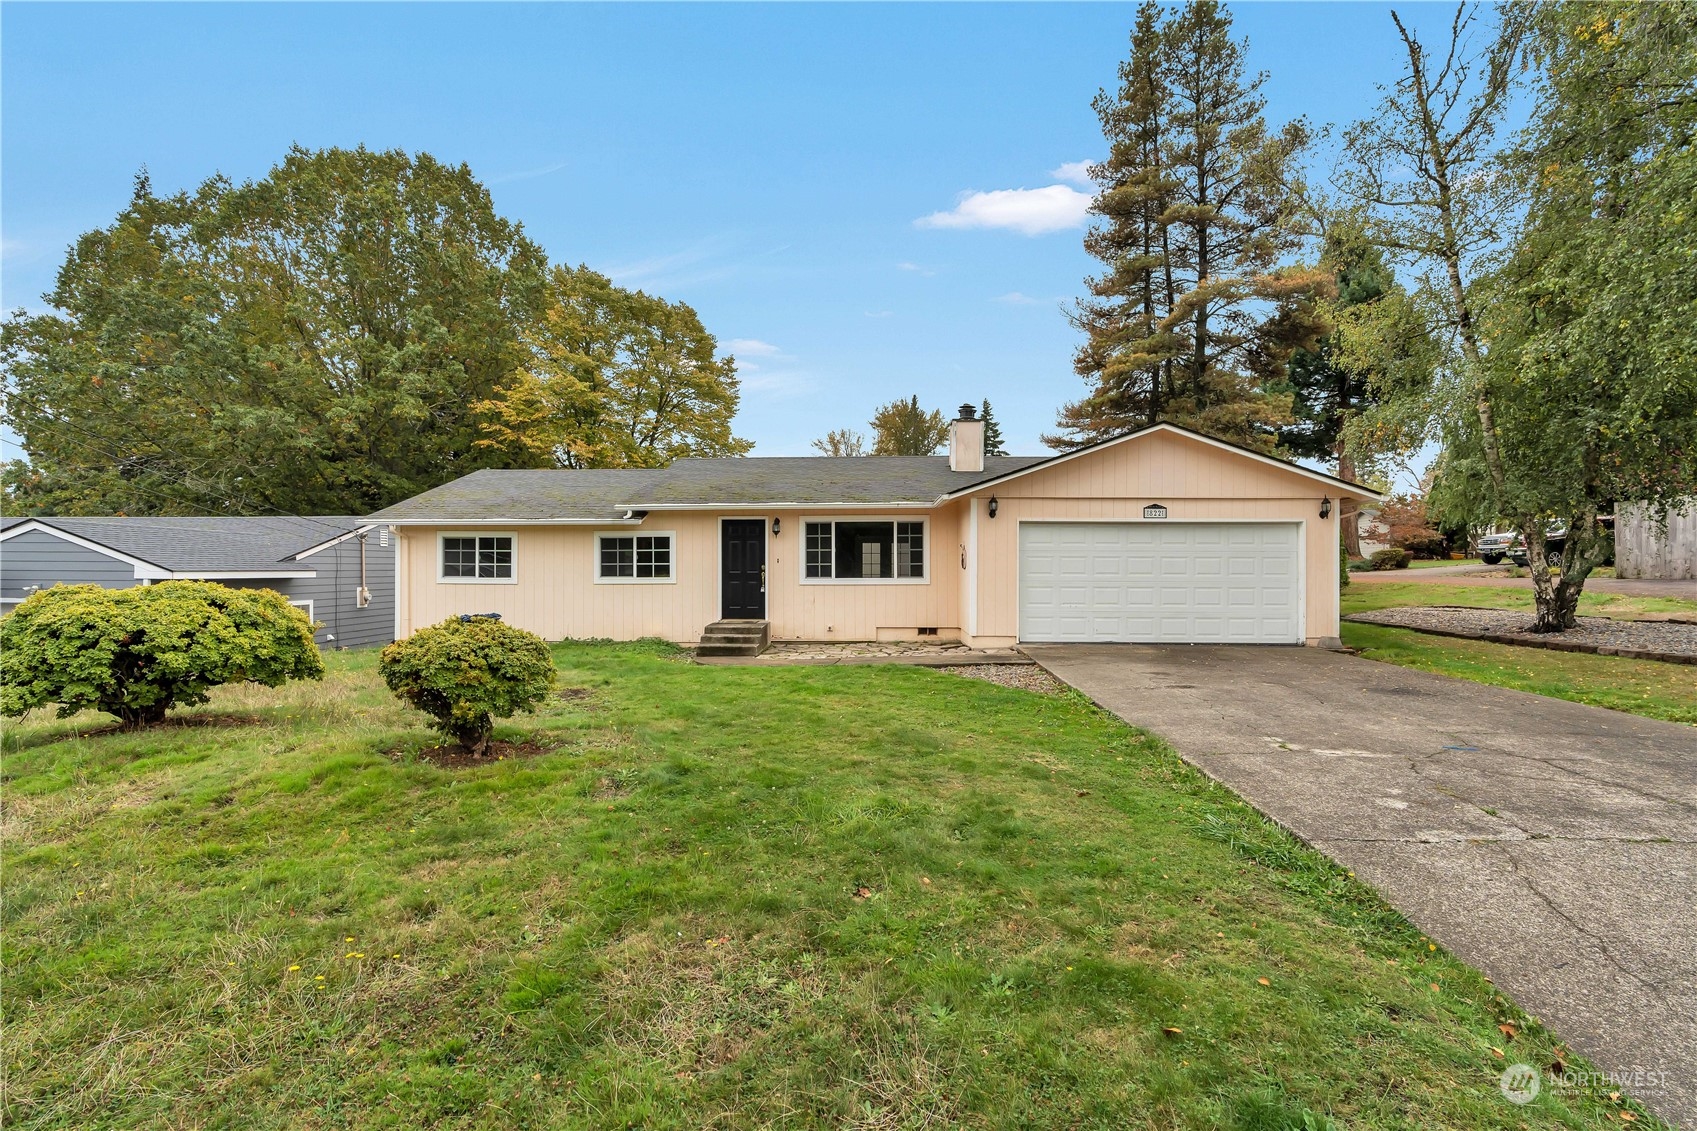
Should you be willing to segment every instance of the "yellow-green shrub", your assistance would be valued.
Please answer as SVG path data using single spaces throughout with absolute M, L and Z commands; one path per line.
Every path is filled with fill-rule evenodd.
M 17 716 L 34 707 L 57 703 L 61 718 L 92 707 L 118 716 L 128 728 L 159 723 L 173 705 L 206 703 L 210 687 L 243 680 L 275 687 L 290 679 L 322 679 L 324 668 L 308 617 L 279 594 L 267 589 L 236 589 L 208 582 L 170 581 L 114 591 L 95 585 L 57 586 L 36 592 L 0 622 L 0 715 Z
M 531 712 L 545 699 L 556 675 L 550 652 L 542 638 L 492 618 L 452 618 L 385 647 L 381 655 L 382 678 L 396 695 L 432 717 L 431 726 L 466 747 L 476 758 L 484 754 L 497 717 L 506 718 L 519 711 Z

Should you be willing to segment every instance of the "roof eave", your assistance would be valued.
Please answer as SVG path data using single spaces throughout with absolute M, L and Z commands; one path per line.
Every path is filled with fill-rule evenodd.
M 1388 496 L 1363 485 L 1264 454 L 1185 428 L 1164 421 L 1050 457 L 1018 469 L 968 484 L 945 495 L 941 501 L 956 499 L 998 484 L 1158 431 L 1165 431 L 1206 443 L 1232 453 L 1348 491 L 1355 497 L 1383 502 Z

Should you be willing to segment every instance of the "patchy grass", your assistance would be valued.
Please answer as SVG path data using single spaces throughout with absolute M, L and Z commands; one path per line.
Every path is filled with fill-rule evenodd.
M 1371 582 L 1350 585 L 1342 591 L 1341 609 L 1343 614 L 1393 607 L 1439 605 L 1526 610 L 1530 616 L 1534 608 L 1534 595 L 1530 589 L 1505 586 L 1469 585 L 1443 581 L 1424 582 Z M 1697 600 L 1627 595 L 1587 591 L 1581 594 L 1579 609 L 1581 615 L 1604 616 L 1619 619 L 1664 619 L 1669 616 L 1697 617 Z
M 1479 558 L 1460 559 L 1415 560 L 1410 563 L 1409 568 L 1418 570 L 1442 567 L 1476 565 L 1483 564 Z
M 1395 627 L 1346 622 L 1341 627 L 1343 642 L 1370 659 L 1674 722 L 1697 724 L 1697 669 L 1693 666 L 1579 653 L 1568 653 L 1430 635 Z
M 1550 1064 L 1555 1039 L 1347 875 L 1187 767 L 1169 749 L 1068 694 L 1045 696 L 911 667 L 702 667 L 647 644 L 560 646 L 561 685 L 575 690 L 496 736 L 552 748 L 541 756 L 449 770 L 387 750 L 427 748 L 434 738 L 381 689 L 370 652 L 332 655 L 325 685 L 220 692 L 206 713 L 255 721 L 81 738 L 91 720 L 29 721 L 4 737 L 5 1125 L 12 1127 L 918 1127 L 1223 1128 L 1600 1126 L 1619 1104 L 1548 1089 L 1527 1108 L 1506 1103 L 1496 1085 L 1507 1063 Z

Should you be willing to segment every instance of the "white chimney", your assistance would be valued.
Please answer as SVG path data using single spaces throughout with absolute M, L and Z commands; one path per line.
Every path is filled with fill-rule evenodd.
M 950 424 L 949 457 L 951 471 L 960 472 L 981 473 L 984 469 L 984 422 L 977 418 L 975 408 L 970 404 L 960 405 L 958 418 Z

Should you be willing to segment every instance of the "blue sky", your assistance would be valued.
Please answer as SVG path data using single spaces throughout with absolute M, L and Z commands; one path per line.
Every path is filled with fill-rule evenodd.
M 191 187 L 216 172 L 238 179 L 261 177 L 289 145 L 399 147 L 469 164 L 497 201 L 556 261 L 588 263 L 623 284 L 689 302 L 741 365 L 745 392 L 737 428 L 765 455 L 806 453 L 809 440 L 836 426 L 862 427 L 877 403 L 915 393 L 931 408 L 991 398 L 1014 451 L 1037 451 L 1059 404 L 1083 391 L 1070 363 L 1078 337 L 1062 313 L 1092 266 L 1080 245 L 1083 196 L 1066 165 L 1098 157 L 1104 148 L 1089 102 L 1126 52 L 1132 4 L 871 5 L 260 4 L 5 4 L 0 11 L 0 303 L 37 310 L 70 241 L 115 216 L 143 164 L 160 192 Z M 1365 111 L 1397 70 L 1399 49 L 1386 4 L 1236 4 L 1232 10 L 1256 68 L 1268 70 L 1268 118 L 1344 124 Z M 1453 9 L 1425 4 L 1404 10 L 1418 25 L 1439 30 Z

